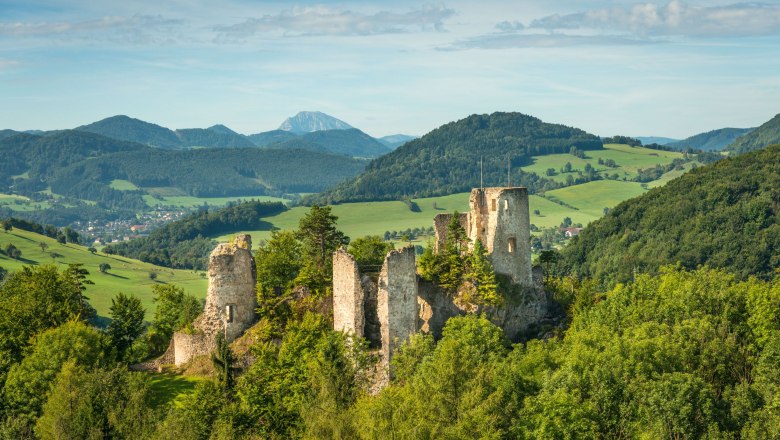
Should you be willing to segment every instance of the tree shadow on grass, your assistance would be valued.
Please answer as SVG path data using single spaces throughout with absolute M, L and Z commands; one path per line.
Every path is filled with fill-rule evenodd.
M 123 276 L 108 272 L 103 272 L 104 275 L 110 275 L 110 276 L 122 279 L 130 279 L 127 277 Z

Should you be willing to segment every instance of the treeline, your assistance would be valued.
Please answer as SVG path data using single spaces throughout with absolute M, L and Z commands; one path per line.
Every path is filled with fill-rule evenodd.
M 507 182 L 507 168 L 511 165 L 511 185 L 528 186 L 532 192 L 556 188 L 555 182 L 517 169 L 530 163 L 530 157 L 547 154 L 568 153 L 574 148 L 578 151 L 599 149 L 604 146 L 598 137 L 572 127 L 545 123 L 536 118 L 518 113 L 495 113 L 490 115 L 476 115 L 439 127 L 421 138 L 410 141 L 394 151 L 371 162 L 361 175 L 308 200 L 312 203 L 336 203 L 352 201 L 387 200 L 438 196 L 467 191 L 480 185 L 480 175 L 485 186 L 505 186 Z
M 168 224 L 152 232 L 149 236 L 106 246 L 103 251 L 109 254 L 117 254 L 161 266 L 175 268 L 205 270 L 207 266 L 207 257 L 216 244 L 210 237 L 236 231 L 245 230 L 270 229 L 271 225 L 261 218 L 287 210 L 285 204 L 278 202 L 269 202 L 247 201 L 247 202 L 232 204 L 215 211 L 200 211 L 182 219 Z
M 769 279 L 780 265 L 780 211 L 780 192 L 780 144 L 756 152 L 724 160 L 691 171 L 659 188 L 653 189 L 642 196 L 620 203 L 604 217 L 592 223 L 562 251 L 563 272 L 571 272 L 579 276 L 594 278 L 606 283 L 625 282 L 632 279 L 635 273 L 656 273 L 661 265 L 679 263 L 690 270 L 704 264 L 728 270 L 743 279 L 752 276 Z
M 63 243 L 81 243 L 81 238 L 79 234 L 70 227 L 58 228 L 51 224 L 44 225 L 27 220 L 13 217 L 4 218 L 0 217 L 0 229 L 8 232 L 14 229 L 18 229 L 43 235 L 57 240 Z

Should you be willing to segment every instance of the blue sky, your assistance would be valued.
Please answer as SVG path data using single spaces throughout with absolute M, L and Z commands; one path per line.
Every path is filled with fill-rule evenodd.
M 641 2 L 619 1 L 449 1 L 425 4 L 411 1 L 311 2 L 233 0 L 221 2 L 200 0 L 150 1 L 38 0 L 0 1 L 0 129 L 67 129 L 120 113 L 173 128 L 206 127 L 220 122 L 246 135 L 276 128 L 285 118 L 302 110 L 318 110 L 340 118 L 374 136 L 402 133 L 421 135 L 440 125 L 476 113 L 518 111 L 601 135 L 667 136 L 680 138 L 717 128 L 757 126 L 780 112 L 780 2 L 688 1 Z

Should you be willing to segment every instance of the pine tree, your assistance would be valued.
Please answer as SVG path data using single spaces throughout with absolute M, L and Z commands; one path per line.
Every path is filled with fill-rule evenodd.
M 216 335 L 216 347 L 211 357 L 213 366 L 217 372 L 218 379 L 224 390 L 232 390 L 234 383 L 234 379 L 235 369 L 233 365 L 235 361 L 235 357 L 224 335 L 221 332 Z
M 480 240 L 476 240 L 473 250 L 468 259 L 468 270 L 466 277 L 475 287 L 478 297 L 477 302 L 486 305 L 500 305 L 503 299 L 498 292 L 498 286 L 492 265 L 485 255 L 486 251 Z

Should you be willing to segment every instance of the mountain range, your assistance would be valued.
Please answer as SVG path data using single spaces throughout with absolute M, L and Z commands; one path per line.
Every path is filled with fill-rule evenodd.
M 389 152 L 414 137 L 405 135 L 393 135 L 380 139 L 374 138 L 342 121 L 320 112 L 301 112 L 282 123 L 281 129 L 249 135 L 240 134 L 221 124 L 205 128 L 170 129 L 159 125 L 122 115 L 113 116 L 88 124 L 76 127 L 75 130 L 97 134 L 118 140 L 138 143 L 163 149 L 177 150 L 196 148 L 247 148 L 258 147 L 280 149 L 298 149 L 331 153 L 357 157 L 373 158 Z M 15 135 L 21 132 L 6 129 L 0 131 L 0 139 Z M 41 135 L 51 135 L 63 130 L 47 131 L 28 131 L 23 133 Z

